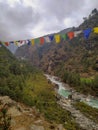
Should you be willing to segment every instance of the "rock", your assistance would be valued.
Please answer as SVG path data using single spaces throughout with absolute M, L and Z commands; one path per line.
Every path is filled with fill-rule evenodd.
M 43 121 L 39 119 L 40 120 L 38 120 L 33 123 L 38 124 L 42 124 L 43 122 Z
M 55 95 L 55 96 L 57 100 L 60 100 L 61 98 L 61 94 L 60 96 L 57 92 Z
M 16 125 L 16 121 L 13 119 L 11 119 L 11 126 L 15 126 Z
M 52 130 L 56 129 L 55 128 L 54 124 L 53 126 L 52 124 L 49 128 Z
M 28 130 L 24 127 L 22 127 L 14 129 L 15 130 Z
M 51 84 L 51 82 L 48 78 L 48 83 Z
M 22 113 L 14 106 L 8 109 L 8 114 L 12 115 L 11 116 L 11 117 L 20 116 Z
M 31 130 L 45 130 L 43 126 L 32 125 L 30 129 Z
M 14 130 L 47 130 L 51 124 L 44 119 L 43 115 L 41 115 L 39 110 L 37 109 L 35 108 L 37 107 L 32 107 L 32 108 L 27 106 L 22 103 L 14 101 L 15 100 L 10 99 L 10 97 L 6 96 L 0 96 L 0 110 L 3 106 L 7 106 L 8 109 L 7 114 L 10 115 L 11 115 L 11 129 Z M 55 130 L 55 127 L 54 128 Z
M 16 102 L 12 100 L 12 99 L 7 96 L 0 96 L 0 101 L 3 105 L 8 104 L 10 104 L 15 105 L 16 103 Z
M 24 110 L 21 105 L 17 104 L 17 106 L 16 106 L 19 111 L 23 113 L 24 111 Z
M 60 81 L 60 78 L 59 77 L 55 77 L 55 78 L 56 81 Z
M 59 89 L 59 86 L 56 84 L 53 86 L 57 89 Z
M 72 99 L 72 95 L 71 93 L 68 97 L 68 99 Z
M 59 124 L 56 130 L 64 130 L 63 127 L 63 125 L 61 124 Z

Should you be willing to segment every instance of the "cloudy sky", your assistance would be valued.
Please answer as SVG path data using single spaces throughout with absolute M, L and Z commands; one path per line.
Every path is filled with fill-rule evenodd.
M 92 9 L 97 8 L 98 10 L 98 0 L 0 0 L 0 40 L 3 41 L 7 41 L 27 39 L 34 38 L 45 35 L 51 33 L 57 32 L 63 29 L 74 26 L 78 26 L 83 21 L 83 17 L 88 16 L 92 10 Z

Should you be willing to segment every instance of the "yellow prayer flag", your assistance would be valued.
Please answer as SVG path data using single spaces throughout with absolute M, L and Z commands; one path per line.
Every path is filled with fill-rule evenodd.
M 34 39 L 31 40 L 32 45 L 34 45 Z
M 56 43 L 59 43 L 60 41 L 60 35 L 58 33 L 56 36 L 55 34 L 55 39 Z
M 98 33 L 98 27 L 95 27 L 94 29 L 94 33 Z
M 14 42 L 16 46 L 18 46 L 18 42 L 16 41 Z

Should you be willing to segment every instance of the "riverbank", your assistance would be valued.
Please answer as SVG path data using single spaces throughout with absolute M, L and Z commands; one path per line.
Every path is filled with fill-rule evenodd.
M 91 130 L 98 130 L 98 124 L 96 123 L 92 120 L 87 117 L 78 110 L 75 108 L 73 104 L 80 101 L 85 101 L 89 98 L 88 97 L 82 94 L 80 94 L 74 90 L 70 88 L 67 84 L 62 83 L 58 77 L 53 76 L 49 75 L 45 75 L 47 79 L 51 81 L 51 83 L 56 84 L 56 86 L 59 86 L 55 88 L 57 88 L 56 91 L 59 98 L 58 99 L 58 104 L 64 109 L 68 110 L 75 119 L 75 120 L 83 129 L 88 130 L 88 129 Z M 65 97 L 65 93 L 68 92 L 69 90 L 69 95 L 68 93 Z M 64 93 L 61 93 L 61 89 L 62 91 Z

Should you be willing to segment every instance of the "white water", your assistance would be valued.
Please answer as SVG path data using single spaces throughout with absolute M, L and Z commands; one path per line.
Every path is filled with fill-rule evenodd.
M 53 76 L 52 76 L 45 74 L 45 75 L 47 78 L 48 79 L 53 83 L 58 85 L 59 86 L 59 90 L 63 89 L 64 90 L 65 90 L 64 86 L 62 82 L 56 80 L 57 77 Z
M 93 108 L 98 108 L 98 100 L 94 99 L 90 99 L 89 101 L 83 101 L 86 103 L 90 106 L 95 107 Z
M 45 75 L 47 78 L 48 79 L 53 83 L 59 86 L 58 93 L 62 96 L 66 98 L 68 98 L 68 96 L 72 93 L 68 92 L 70 91 L 65 88 L 63 83 L 59 81 L 55 80 L 57 79 L 57 77 L 48 75 L 45 74 Z

